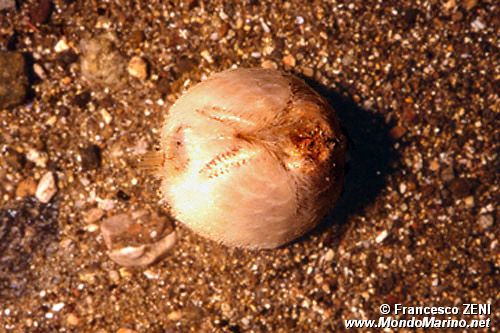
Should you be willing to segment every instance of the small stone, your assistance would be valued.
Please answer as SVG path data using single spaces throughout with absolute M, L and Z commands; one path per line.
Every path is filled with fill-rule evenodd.
M 5 155 L 4 154 L 7 164 L 13 168 L 17 171 L 19 171 L 25 166 L 27 158 L 24 154 L 20 153 L 13 149 L 7 149 L 7 151 Z
M 38 150 L 34 149 L 28 149 L 26 156 L 27 160 L 31 161 L 31 162 L 35 163 L 36 166 L 43 168 L 45 168 L 47 164 L 48 158 L 46 153 L 40 152 Z
M 436 171 L 439 170 L 440 166 L 439 162 L 435 160 L 432 160 L 429 165 L 429 169 L 432 171 Z
M 467 196 L 471 193 L 471 186 L 470 182 L 466 179 L 462 178 L 457 178 L 453 180 L 452 180 L 449 186 L 450 191 L 451 191 L 454 198 L 457 199 L 461 199 Z
M 482 30 L 487 26 L 479 19 L 481 18 L 477 18 L 471 23 L 471 27 L 476 31 Z
M 109 255 L 112 260 L 123 266 L 146 266 L 152 263 L 161 257 L 172 248 L 176 240 L 176 235 L 168 218 L 145 210 L 140 210 L 127 214 L 121 214 L 113 216 L 105 220 L 101 224 L 101 231 L 106 245 L 109 251 Z
M 39 182 L 36 190 L 35 197 L 42 203 L 47 203 L 50 201 L 57 191 L 56 182 L 54 176 L 51 172 L 46 172 L 42 177 Z
M 324 261 L 327 262 L 331 262 L 329 261 L 333 260 L 334 256 L 334 251 L 331 249 L 329 249 L 324 256 Z
M 399 138 L 403 137 L 406 132 L 407 131 L 405 127 L 399 125 L 392 128 L 389 133 L 392 138 L 396 140 L 401 139 Z
M 208 50 L 204 50 L 200 53 L 203 58 L 210 64 L 214 63 L 213 62 L 213 59 L 211 55 Z
M 126 61 L 119 51 L 116 44 L 116 37 L 110 33 L 105 33 L 95 38 L 82 40 L 80 47 L 82 52 L 80 57 L 81 65 L 81 72 L 84 79 L 89 83 L 93 85 L 115 89 L 121 88 L 126 82 Z
M 452 181 L 455 177 L 455 175 L 453 167 L 450 166 L 446 168 L 441 172 L 441 178 L 444 182 L 448 182 Z
M 307 77 L 313 77 L 314 75 L 314 70 L 312 68 L 308 67 L 304 67 L 302 70 L 302 73 Z
M 32 21 L 35 23 L 41 24 L 46 23 L 49 19 L 52 12 L 53 6 L 52 1 L 50 0 L 39 0 L 38 5 L 32 8 L 30 12 L 30 16 Z
M 284 56 L 282 60 L 284 65 L 288 67 L 294 67 L 296 65 L 296 61 L 293 55 L 289 54 L 289 55 Z
M 16 5 L 15 0 L 0 0 L 0 11 L 6 9 L 11 9 L 16 7 Z
M 474 198 L 473 196 L 469 196 L 464 199 L 465 206 L 468 208 L 473 208 L 474 206 Z
M 99 229 L 99 225 L 94 223 L 86 225 L 83 228 L 84 231 L 91 233 L 97 232 Z
M 110 124 L 113 118 L 112 117 L 105 109 L 101 109 L 100 113 L 103 118 L 104 122 L 108 125 Z
M 179 321 L 182 317 L 182 311 L 172 311 L 167 315 L 167 319 L 171 321 Z
M 379 234 L 375 239 L 376 243 L 380 243 L 384 241 L 387 238 L 388 234 L 387 230 L 383 230 L 383 231 L 379 233 Z
M 27 93 L 28 79 L 26 73 L 26 66 L 24 57 L 21 53 L 15 52 L 0 52 L 0 109 L 3 109 L 16 106 L 22 103 L 25 99 Z
M 66 42 L 65 39 L 62 39 L 58 41 L 54 47 L 55 52 L 58 53 L 60 53 L 69 50 L 70 47 L 69 46 Z
M 137 78 L 141 80 L 143 80 L 147 79 L 148 75 L 148 67 L 146 61 L 140 57 L 136 56 L 130 60 L 130 61 L 127 68 L 128 73 L 132 76 Z
M 450 11 L 456 7 L 456 0 L 450 0 L 443 4 L 443 6 L 444 10 L 449 11 Z
M 278 67 L 276 63 L 274 61 L 270 60 L 265 60 L 261 63 L 261 67 L 263 68 L 270 69 L 277 69 Z
M 57 312 L 58 312 L 64 308 L 65 304 L 66 303 L 60 302 L 62 303 L 57 303 L 52 306 L 52 311 Z
M 111 270 L 108 274 L 108 275 L 110 279 L 113 283 L 118 283 L 120 280 L 120 273 L 115 270 Z
M 478 2 L 478 0 L 464 0 L 462 3 L 464 8 L 468 11 L 472 10 L 477 4 Z
M 66 320 L 67 324 L 71 326 L 78 326 L 80 322 L 80 321 L 79 317 L 72 313 L 71 313 L 67 315 Z
M 494 221 L 494 219 L 492 215 L 488 214 L 484 215 L 481 215 L 478 220 L 478 223 L 481 229 L 484 230 L 489 228 L 493 225 Z
M 85 108 L 92 98 L 90 91 L 84 91 L 80 93 L 79 93 L 74 97 L 73 101 L 77 106 L 81 108 Z
M 91 145 L 87 147 L 80 150 L 80 154 L 82 169 L 86 171 L 87 170 L 91 170 L 99 168 L 99 167 L 101 163 L 101 155 L 100 148 L 96 145 Z
M 29 178 L 28 179 L 22 180 L 18 185 L 16 189 L 16 197 L 23 197 L 32 196 L 36 193 L 36 189 L 37 185 L 35 181 L 33 179 Z
M 98 221 L 104 216 L 104 212 L 102 209 L 98 208 L 93 208 L 86 213 L 84 217 L 84 221 L 86 224 L 90 224 L 94 223 Z

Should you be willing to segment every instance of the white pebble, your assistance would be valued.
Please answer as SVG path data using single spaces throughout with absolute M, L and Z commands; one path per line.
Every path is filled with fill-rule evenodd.
M 380 243 L 386 239 L 388 235 L 388 234 L 387 230 L 383 230 L 376 238 L 376 240 L 375 238 L 376 243 Z
M 43 203 L 47 203 L 50 201 L 57 191 L 56 184 L 54 176 L 51 172 L 47 172 L 40 180 L 37 187 L 36 191 L 35 196 L 39 201 Z
M 63 307 L 64 309 L 65 303 L 60 302 L 62 303 L 57 303 L 52 306 L 52 310 L 55 312 L 59 312 Z
M 476 18 L 471 24 L 472 28 L 475 30 L 481 30 L 485 28 L 485 24 L 478 18 Z
M 399 186 L 399 190 L 401 194 L 404 194 L 405 193 L 407 188 L 406 184 L 402 183 Z
M 69 49 L 69 46 L 64 39 L 62 39 L 58 41 L 55 46 L 54 49 L 56 53 L 60 53 L 65 51 Z

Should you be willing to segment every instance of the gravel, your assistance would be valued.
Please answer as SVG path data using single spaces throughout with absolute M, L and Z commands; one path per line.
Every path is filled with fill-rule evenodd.
M 31 1 L 0 1 L 0 58 L 13 57 L 0 71 L 0 331 L 17 332 L 91 331 L 96 332 L 217 332 L 315 332 L 344 331 L 344 319 L 378 319 L 381 303 L 410 305 L 456 305 L 472 302 L 493 304 L 492 324 L 498 326 L 498 199 L 499 28 L 500 9 L 496 1 L 399 1 L 301 2 L 246 1 L 220 4 L 210 1 L 157 2 Z M 234 66 L 280 68 L 301 76 L 334 104 L 349 138 L 349 165 L 343 197 L 325 223 L 302 239 L 276 250 L 255 252 L 224 247 L 197 236 L 179 224 L 175 225 L 177 241 L 163 260 L 144 268 L 124 268 L 111 260 L 99 227 L 104 219 L 141 210 L 167 212 L 168 207 L 159 200 L 157 179 L 136 167 L 139 152 L 156 150 L 162 116 L 186 88 L 215 72 Z M 57 193 L 44 204 L 33 196 L 34 187 L 49 171 L 57 181 Z M 141 59 L 147 67 L 138 79 L 128 74 L 127 67 L 132 59 Z M 43 75 L 32 75 L 33 63 L 43 70 Z M 12 94 L 3 92 L 7 84 Z

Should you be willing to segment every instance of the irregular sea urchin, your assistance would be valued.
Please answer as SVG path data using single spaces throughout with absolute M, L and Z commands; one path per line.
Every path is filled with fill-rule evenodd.
M 226 245 L 252 248 L 274 248 L 299 237 L 318 224 L 339 197 L 343 184 L 344 160 L 346 141 L 334 112 L 328 102 L 314 91 L 302 80 L 292 75 L 273 70 L 261 69 L 236 69 L 218 73 L 191 88 L 171 107 L 163 125 L 161 145 L 158 158 L 149 161 L 150 166 L 157 168 L 162 181 L 161 191 L 174 217 L 197 233 Z

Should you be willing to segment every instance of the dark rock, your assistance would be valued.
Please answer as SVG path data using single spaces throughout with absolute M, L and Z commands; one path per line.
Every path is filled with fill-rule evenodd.
M 471 182 L 467 179 L 461 178 L 457 178 L 452 181 L 451 181 L 449 185 L 449 189 L 455 199 L 460 199 L 465 197 L 471 193 Z
M 61 64 L 63 68 L 67 69 L 71 64 L 76 62 L 77 61 L 78 61 L 79 56 L 73 51 L 72 50 L 68 50 L 60 53 L 57 58 L 58 60 Z
M 25 155 L 16 151 L 12 149 L 8 149 L 7 151 L 6 158 L 7 164 L 8 164 L 17 171 L 21 170 L 25 165 L 26 163 L 26 159 Z
M 166 77 L 159 77 L 161 78 L 157 81 L 156 86 L 157 90 L 163 95 L 168 95 L 171 91 L 171 84 L 170 80 Z
M 50 0 L 39 0 L 38 5 L 31 9 L 30 14 L 31 20 L 35 23 L 41 24 L 46 23 L 49 19 L 52 12 L 53 6 L 52 1 Z
M 85 91 L 75 96 L 74 100 L 75 104 L 79 106 L 81 108 L 83 108 L 90 102 L 91 98 L 91 94 L 89 91 Z
M 27 93 L 28 79 L 26 73 L 26 67 L 25 60 L 22 54 L 17 52 L 0 52 L 0 109 L 12 107 L 20 104 L 25 100 Z
M 81 161 L 83 170 L 89 170 L 96 169 L 100 166 L 101 160 L 101 155 L 100 148 L 96 145 L 91 145 L 87 147 L 80 150 Z
M 129 195 L 125 192 L 123 190 L 119 190 L 117 193 L 117 198 L 124 201 L 128 201 L 130 199 L 130 195 Z

